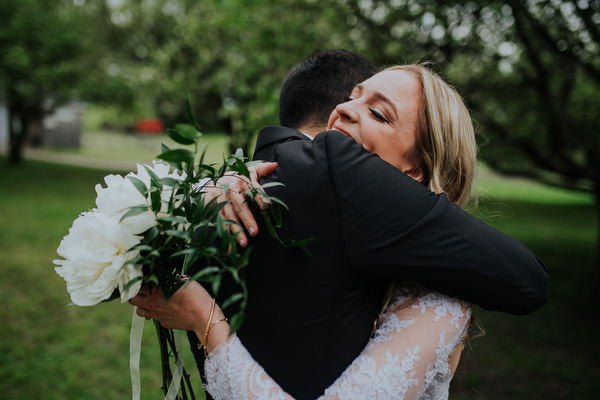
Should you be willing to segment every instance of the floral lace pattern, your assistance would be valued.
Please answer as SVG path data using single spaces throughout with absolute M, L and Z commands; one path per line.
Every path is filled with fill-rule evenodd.
M 467 304 L 432 291 L 417 297 L 412 289 L 404 288 L 397 292 L 395 300 L 387 309 L 382 323 L 363 351 L 346 370 L 324 393 L 318 400 L 407 399 L 436 400 L 447 399 L 452 372 L 449 359 L 466 333 L 471 310 Z M 205 364 L 207 382 L 206 389 L 217 400 L 292 399 L 266 373 L 254 360 L 236 336 L 212 352 Z

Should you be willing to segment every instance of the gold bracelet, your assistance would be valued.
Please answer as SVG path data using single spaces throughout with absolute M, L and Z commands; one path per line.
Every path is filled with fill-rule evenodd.
M 215 308 L 216 303 L 216 299 L 212 298 L 212 303 L 210 315 L 207 323 L 205 333 L 203 337 L 203 338 L 198 345 L 198 350 L 200 350 L 205 347 L 206 341 L 211 324 Z
M 204 347 L 205 359 L 207 356 L 207 349 L 206 351 L 207 346 L 207 342 L 209 333 L 212 328 L 216 325 L 221 322 L 227 322 L 228 320 L 228 318 L 223 318 L 219 320 L 218 320 L 211 324 L 206 334 L 206 341 Z

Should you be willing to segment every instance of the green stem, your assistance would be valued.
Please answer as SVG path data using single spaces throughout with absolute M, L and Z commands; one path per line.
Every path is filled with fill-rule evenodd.
M 167 346 L 167 339 L 165 334 L 165 330 L 160 324 L 157 320 L 154 320 L 158 338 L 161 357 L 162 377 L 163 381 L 162 388 L 166 396 L 168 392 L 170 382 L 172 378 L 172 373 L 170 367 L 169 356 L 169 352 Z
M 183 382 L 180 387 L 181 389 L 181 396 L 183 400 L 189 400 L 188 393 L 190 397 L 191 395 L 191 400 L 195 400 L 195 397 L 192 385 L 187 372 L 184 367 L 182 372 Z M 177 334 L 172 330 L 168 330 L 161 327 L 166 333 L 165 336 L 172 353 L 176 360 L 179 355 L 176 348 L 174 335 Z M 187 389 L 185 388 L 187 384 Z

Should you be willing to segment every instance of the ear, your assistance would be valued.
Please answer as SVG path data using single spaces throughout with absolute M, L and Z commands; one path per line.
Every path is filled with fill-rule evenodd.
M 403 172 L 410 176 L 412 178 L 421 183 L 422 183 L 424 178 L 422 170 L 418 168 L 414 167 L 410 167 L 403 170 Z

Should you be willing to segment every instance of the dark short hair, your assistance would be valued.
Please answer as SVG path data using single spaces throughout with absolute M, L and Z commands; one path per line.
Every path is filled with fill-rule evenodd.
M 357 53 L 340 49 L 331 49 L 318 53 L 294 66 L 287 75 L 282 85 L 279 101 L 279 117 L 281 125 L 294 129 L 304 126 L 318 127 L 326 125 L 330 114 L 337 105 L 347 100 L 354 87 L 376 73 L 376 69 L 370 60 Z

